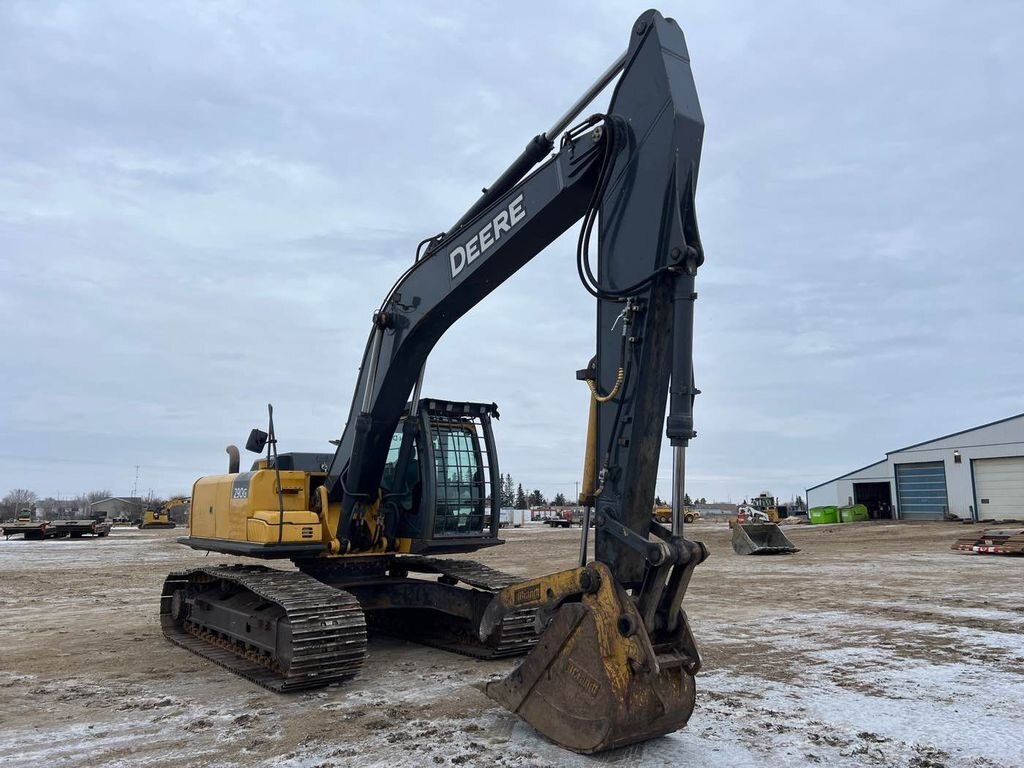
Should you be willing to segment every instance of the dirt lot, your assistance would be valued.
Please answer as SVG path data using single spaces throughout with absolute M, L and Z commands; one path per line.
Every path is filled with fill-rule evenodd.
M 390 639 L 374 637 L 363 676 L 351 683 L 309 694 L 273 695 L 161 639 L 156 617 L 160 584 L 167 571 L 203 561 L 203 556 L 174 543 L 179 531 L 117 530 L 105 540 L 0 543 L 0 764 L 7 766 L 422 766 L 426 765 L 579 766 L 594 764 L 736 766 L 1024 766 L 1024 560 L 955 555 L 947 549 L 962 527 L 949 524 L 865 524 L 786 529 L 803 552 L 783 559 L 733 556 L 724 524 L 690 525 L 687 533 L 707 543 L 713 556 L 696 571 L 687 606 L 704 657 L 696 712 L 685 731 L 591 759 L 563 752 L 484 697 L 480 684 L 506 672 L 515 662 L 482 662 Z M 526 576 L 571 566 L 579 531 L 510 530 L 507 545 L 480 555 L 487 564 Z

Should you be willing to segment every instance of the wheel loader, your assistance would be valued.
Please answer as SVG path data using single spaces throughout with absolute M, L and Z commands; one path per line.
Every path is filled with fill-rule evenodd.
M 228 472 L 195 481 L 187 545 L 198 550 L 294 564 L 293 570 L 249 565 L 211 565 L 171 573 L 163 587 L 159 619 L 168 639 L 272 690 L 286 692 L 343 682 L 359 673 L 367 652 L 367 629 L 394 633 L 431 646 L 486 659 L 526 655 L 506 678 L 487 685 L 486 693 L 551 740 L 579 753 L 595 753 L 682 729 L 692 713 L 700 658 L 682 603 L 694 569 L 708 556 L 704 545 L 683 537 L 685 449 L 694 437 L 692 335 L 696 274 L 704 259 L 693 206 L 704 126 L 682 31 L 675 21 L 649 10 L 631 27 L 627 48 L 549 130 L 539 134 L 449 229 L 422 241 L 413 260 L 373 314 L 347 423 L 330 451 L 279 452 L 271 407 L 267 429 L 253 429 L 245 446 L 260 456 L 243 472 L 238 449 L 229 445 Z M 492 424 L 499 414 L 496 404 L 433 398 L 421 392 L 428 355 L 447 329 L 578 221 L 576 267 L 582 286 L 595 299 L 595 349 L 580 360 L 576 376 L 589 389 L 579 560 L 574 568 L 524 581 L 476 563 L 465 555 L 500 544 L 499 466 Z M 651 519 L 663 434 L 672 444 L 673 502 L 670 526 Z M 585 108 L 614 81 L 607 109 L 580 119 Z M 313 348 L 303 354 L 337 354 L 338 350 Z M 587 559 L 591 522 L 595 557 Z
M 672 517 L 672 505 L 661 504 L 654 507 L 653 515 L 658 522 L 667 524 L 671 523 Z M 701 519 L 701 512 L 687 505 L 684 509 L 684 523 L 691 523 Z

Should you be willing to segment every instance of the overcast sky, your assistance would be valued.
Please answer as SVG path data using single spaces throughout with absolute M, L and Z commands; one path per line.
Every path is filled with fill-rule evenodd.
M 224 471 L 226 442 L 241 442 L 273 401 L 282 450 L 321 450 L 342 431 L 373 310 L 423 238 L 450 226 L 535 133 L 545 129 L 624 48 L 641 3 L 575 4 L 392 3 L 2 3 L 0 16 L 0 494 L 15 486 L 63 496 L 100 488 L 127 495 L 138 471 L 139 494 L 187 492 L 197 475 Z M 765 489 L 786 497 L 907 444 L 1024 411 L 1024 280 L 1020 240 L 1024 169 L 1024 6 L 1018 3 L 706 3 L 662 6 L 685 30 L 706 124 L 697 211 L 707 260 L 699 275 L 694 353 L 700 396 L 688 473 L 691 495 L 737 500 Z M 594 306 L 575 276 L 573 230 L 487 299 L 444 338 L 428 363 L 427 395 L 498 402 L 500 466 L 526 487 L 571 494 L 581 469 L 588 392 L 573 376 L 593 353 Z M 662 461 L 660 493 L 668 495 L 670 463 Z

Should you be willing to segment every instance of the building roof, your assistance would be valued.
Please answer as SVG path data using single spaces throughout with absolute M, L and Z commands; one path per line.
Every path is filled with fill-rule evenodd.
M 102 499 L 90 503 L 90 507 L 106 502 L 113 501 L 118 501 L 130 504 L 142 504 L 143 500 L 141 497 L 110 497 Z
M 962 430 L 914 444 L 890 451 L 885 452 L 887 456 L 943 440 L 1003 423 L 1019 418 L 1024 417 L 1024 413 L 1020 413 L 1012 416 Z
M 1024 417 L 1024 412 L 1015 415 L 969 428 L 886 452 L 886 458 L 845 473 L 826 481 L 810 487 L 806 491 L 814 490 L 872 467 L 885 463 L 891 455 L 926 445 L 953 437 Z
M 884 463 L 888 460 L 886 458 L 881 460 L 845 473 L 806 489 L 806 491 L 813 490 L 849 476 L 851 475 Z

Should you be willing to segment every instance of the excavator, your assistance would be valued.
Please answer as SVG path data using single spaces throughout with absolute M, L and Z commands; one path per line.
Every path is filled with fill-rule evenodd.
M 169 640 L 274 691 L 295 691 L 338 683 L 358 675 L 367 653 L 367 629 L 391 633 L 447 650 L 486 659 L 526 655 L 507 677 L 487 684 L 486 694 L 559 745 L 580 753 L 597 753 L 682 729 L 693 711 L 700 656 L 682 603 L 695 568 L 709 555 L 703 544 L 684 537 L 685 452 L 694 432 L 693 323 L 696 275 L 704 260 L 694 203 L 704 126 L 683 33 L 676 22 L 651 9 L 631 27 L 627 48 L 547 132 L 540 133 L 449 229 L 420 243 L 414 259 L 374 311 L 347 423 L 330 451 L 278 453 L 271 406 L 267 429 L 253 429 L 245 446 L 260 456 L 248 471 L 240 471 L 240 451 L 228 445 L 228 473 L 199 478 L 193 486 L 189 535 L 179 540 L 193 549 L 295 564 L 289 569 L 243 564 L 203 566 L 169 574 L 159 607 L 162 630 Z M 596 348 L 575 374 L 590 390 L 581 505 L 585 509 L 577 565 L 533 580 L 512 577 L 463 556 L 499 544 L 500 475 L 492 424 L 499 416 L 496 404 L 435 399 L 421 393 L 428 355 L 447 329 L 578 221 L 576 266 L 582 286 L 596 301 Z M 663 435 L 671 443 L 673 490 L 671 524 L 651 519 Z M 607 110 L 580 119 L 588 105 L 614 81 Z
M 143 517 L 137 522 L 137 527 L 141 529 L 172 529 L 176 527 L 176 523 L 171 519 L 171 513 L 185 509 L 186 516 L 190 501 L 189 497 L 178 496 L 170 499 L 155 507 L 147 507 L 143 513 Z

